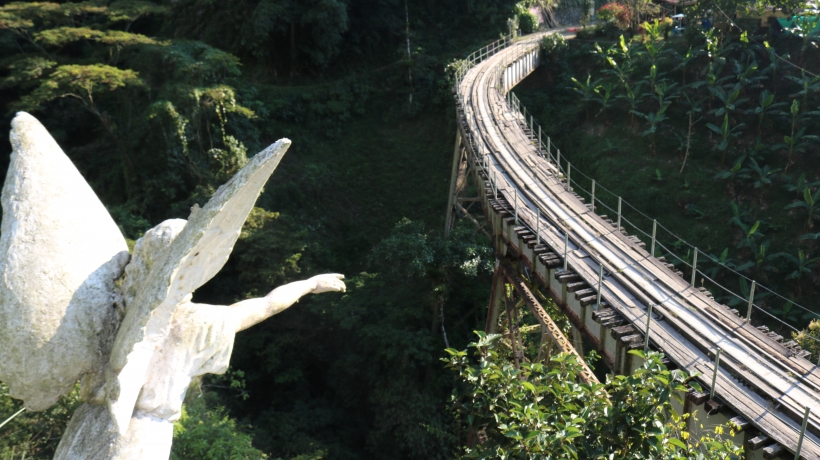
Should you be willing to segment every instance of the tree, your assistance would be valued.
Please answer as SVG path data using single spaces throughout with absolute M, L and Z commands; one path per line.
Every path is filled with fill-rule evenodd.
M 637 26 L 643 22 L 643 18 L 649 15 L 654 15 L 660 10 L 659 6 L 654 4 L 649 0 L 626 0 L 622 3 L 626 5 L 630 12 L 631 25 L 634 32 L 637 30 Z
M 608 458 L 631 459 L 661 458 L 666 459 L 729 459 L 743 452 L 741 448 L 715 437 L 690 438 L 684 423 L 689 414 L 678 414 L 671 406 L 672 398 L 679 398 L 686 390 L 687 383 L 697 386 L 684 371 L 668 370 L 661 362 L 662 354 L 650 353 L 642 367 L 630 375 L 609 377 L 606 383 L 580 384 L 578 379 L 581 368 L 574 355 L 561 354 L 550 357 L 547 363 L 522 363 L 520 369 L 501 359 L 494 346 L 500 336 L 475 332 L 480 339 L 463 351 L 448 349 L 447 367 L 458 374 L 462 388 L 452 396 L 452 406 L 463 447 L 461 458 L 506 458 L 603 459 Z M 644 357 L 642 352 L 632 351 L 637 357 Z
M 87 144 L 73 145 L 76 150 L 93 150 L 95 160 L 87 164 L 79 163 L 81 168 L 100 168 L 94 186 L 121 222 L 138 224 L 122 226 L 129 237 L 136 238 L 148 223 L 140 215 L 164 212 L 175 203 L 183 201 L 182 209 L 191 207 L 190 190 L 199 186 L 201 195 L 207 195 L 245 163 L 247 153 L 241 134 L 251 134 L 244 139 L 253 142 L 258 133 L 237 130 L 240 121 L 255 117 L 254 112 L 238 103 L 235 89 L 225 81 L 241 75 L 237 57 L 199 42 L 155 39 L 129 30 L 134 23 L 146 18 L 165 17 L 168 7 L 137 0 L 121 0 L 116 2 L 46 3 L 13 3 L 0 7 L 0 33 L 6 40 L 16 44 L 16 54 L 0 63 L 6 67 L 7 76 L 0 84 L 3 88 L 15 90 L 20 97 L 9 105 L 12 109 L 36 112 L 47 109 L 53 118 L 74 119 L 73 128 L 84 133 L 74 138 L 86 139 Z M 73 111 L 75 107 L 90 115 L 96 126 L 84 124 L 88 117 Z

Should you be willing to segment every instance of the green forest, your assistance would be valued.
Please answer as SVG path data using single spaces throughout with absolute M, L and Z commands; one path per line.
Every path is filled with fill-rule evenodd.
M 731 459 L 742 451 L 717 433 L 694 440 L 682 429 L 684 416 L 671 410 L 672 394 L 695 384 L 684 371 L 668 369 L 659 353 L 650 353 L 642 370 L 598 384 L 578 384 L 579 364 L 567 356 L 514 368 L 495 337 L 482 334 L 495 261 L 491 241 L 465 219 L 445 238 L 443 231 L 456 129 L 453 68 L 471 52 L 519 27 L 524 34 L 540 27 L 527 7 L 542 7 L 558 18 L 595 7 L 598 15 L 581 14 L 577 40 L 544 40 L 545 64 L 513 91 L 582 174 L 573 175 L 580 193 L 596 177 L 602 205 L 614 206 L 617 195 L 633 205 L 623 215 L 644 231 L 652 226 L 636 209 L 676 232 L 658 236 L 669 252 L 657 251 L 688 275 L 692 241 L 706 254 L 698 268 L 738 293 L 749 292 L 748 281 L 724 268 L 728 267 L 792 301 L 759 287 L 757 304 L 802 332 L 795 337 L 817 359 L 820 324 L 796 304 L 811 306 L 820 285 L 820 162 L 820 55 L 811 18 L 776 36 L 749 19 L 767 5 L 724 0 L 700 0 L 684 12 L 692 22 L 681 36 L 671 36 L 669 23 L 650 20 L 663 12 L 645 0 L 606 5 L 585 0 L 469 0 L 450 2 L 423 0 L 92 0 L 6 3 L 0 7 L 0 131 L 7 133 L 16 111 L 30 112 L 45 125 L 99 196 L 131 247 L 148 229 L 169 218 L 187 218 L 193 205 L 202 205 L 257 152 L 282 137 L 294 142 L 249 216 L 227 265 L 193 296 L 196 302 L 226 305 L 265 294 L 281 284 L 329 272 L 346 274 L 347 293 L 312 297 L 237 336 L 229 372 L 196 380 L 187 393 L 183 415 L 174 427 L 173 459 L 271 459 L 294 460 L 500 458 Z M 80 397 L 77 390 L 45 412 L 24 412 L 0 428 L 0 459 L 51 458 Z M 0 383 L 0 423 L 23 407 Z M 0 166 L 6 171 L 12 147 L 5 134 L 0 142 Z M 733 307 L 743 302 L 700 280 L 719 300 Z M 706 10 L 726 12 L 708 29 L 698 25 Z M 784 1 L 775 5 L 789 12 L 805 6 Z M 774 320 L 770 326 L 785 335 L 792 331 Z

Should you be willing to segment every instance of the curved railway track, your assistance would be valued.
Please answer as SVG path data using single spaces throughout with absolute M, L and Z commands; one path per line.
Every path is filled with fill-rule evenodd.
M 648 309 L 652 306 L 652 324 L 648 341 L 680 368 L 703 374 L 699 378 L 704 387 L 711 389 L 716 353 L 720 349 L 720 362 L 714 391 L 715 396 L 767 436 L 794 454 L 806 408 L 810 409 L 807 431 L 802 445 L 801 458 L 820 459 L 820 375 L 816 366 L 792 352 L 683 279 L 638 245 L 610 221 L 596 214 L 570 187 L 563 170 L 527 129 L 527 120 L 508 104 L 507 91 L 525 76 L 521 69 L 532 70 L 538 55 L 538 45 L 542 35 L 534 35 L 478 55 L 482 59 L 465 72 L 457 87 L 460 104 L 461 127 L 472 161 L 497 203 L 504 203 L 521 224 L 536 234 L 537 241 L 564 257 L 566 240 L 566 267 L 598 292 L 600 278 L 600 297 L 640 331 L 646 330 Z

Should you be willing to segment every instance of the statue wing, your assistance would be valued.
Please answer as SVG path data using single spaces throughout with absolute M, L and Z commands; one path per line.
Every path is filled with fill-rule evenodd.
M 213 277 L 226 263 L 246 219 L 268 179 L 291 144 L 290 140 L 282 139 L 254 156 L 245 167 L 219 189 L 207 204 L 201 209 L 195 207 L 185 226 L 162 257 L 157 261 L 130 305 L 116 338 L 111 356 L 106 392 L 110 411 L 119 431 L 125 434 L 142 386 L 146 379 L 153 354 L 164 343 L 176 308 L 186 297 Z
M 100 339 L 108 333 L 112 337 L 118 321 L 113 308 L 115 279 L 119 278 L 128 259 L 127 245 L 120 231 L 102 204 L 76 168 L 39 121 L 29 114 L 21 112 L 12 121 L 10 139 L 13 148 L 10 165 L 2 191 L 2 219 L 0 239 L 0 379 L 9 386 L 11 396 L 23 400 L 29 410 L 45 410 L 70 390 L 82 375 L 99 370 L 106 354 Z

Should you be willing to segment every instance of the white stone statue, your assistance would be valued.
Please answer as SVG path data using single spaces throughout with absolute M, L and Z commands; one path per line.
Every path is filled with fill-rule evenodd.
M 246 300 L 227 307 L 191 303 L 192 292 L 212 278 L 225 265 L 247 217 L 263 187 L 291 143 L 284 138 L 253 157 L 246 166 L 218 190 L 203 208 L 194 207 L 188 220 L 172 219 L 159 224 L 139 239 L 130 257 L 122 234 L 94 193 L 45 128 L 31 115 L 19 112 L 12 123 L 11 140 L 13 152 L 2 194 L 3 217 L 0 238 L 0 381 L 7 383 L 12 397 L 24 400 L 27 410 L 46 410 L 80 381 L 84 403 L 74 414 L 57 449 L 55 459 L 168 459 L 170 452 L 174 421 L 179 418 L 185 393 L 193 378 L 208 373 L 223 373 L 227 370 L 235 334 L 288 308 L 306 294 L 346 290 L 340 274 L 326 274 L 278 287 L 263 298 Z

